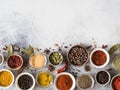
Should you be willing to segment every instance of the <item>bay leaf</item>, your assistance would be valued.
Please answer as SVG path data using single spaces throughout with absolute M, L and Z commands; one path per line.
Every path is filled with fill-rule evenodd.
M 109 53 L 111 55 L 120 48 L 120 44 L 116 44 L 114 45 L 110 48 Z

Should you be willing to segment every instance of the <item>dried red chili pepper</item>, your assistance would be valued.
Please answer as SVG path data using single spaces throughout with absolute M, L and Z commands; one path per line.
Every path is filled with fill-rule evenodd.
M 56 71 L 58 72 L 56 73 L 60 73 L 65 71 L 66 70 L 68 66 L 68 62 L 66 61 L 64 66 Z

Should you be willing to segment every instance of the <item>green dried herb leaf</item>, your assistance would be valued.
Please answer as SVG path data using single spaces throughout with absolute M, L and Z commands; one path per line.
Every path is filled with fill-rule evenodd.
M 11 43 L 8 48 L 8 55 L 9 57 L 12 53 L 13 55 L 13 45 Z
M 28 49 L 24 48 L 23 47 L 22 51 L 24 55 L 29 57 L 30 56 L 34 53 L 34 48 L 31 46 L 30 45 Z
M 111 55 L 120 48 L 120 44 L 116 44 L 114 45 L 110 48 L 109 53 Z

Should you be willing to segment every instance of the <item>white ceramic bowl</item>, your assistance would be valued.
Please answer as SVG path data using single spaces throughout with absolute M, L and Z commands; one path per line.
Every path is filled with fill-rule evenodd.
M 43 88 L 49 87 L 53 82 L 53 76 L 50 72 L 46 71 L 42 71 L 38 73 L 36 77 L 36 82 L 38 85 L 39 86 Z M 38 79 L 38 75 L 44 72 L 45 72 L 52 76 L 52 78 L 51 83 L 47 86 L 43 86 L 39 84 Z
M 6 69 L 2 69 L 1 71 L 0 69 L 0 72 L 5 71 L 7 71 L 11 73 L 13 79 L 10 85 L 5 87 L 1 86 L 0 87 L 0 88 L 5 89 L 6 89 L 12 86 L 14 82 L 14 76 L 12 72 L 10 70 Z
M 0 65 L 2 65 L 4 61 L 4 56 L 1 54 L 0 54 L 2 58 L 2 63 L 1 61 Z
M 20 55 L 16 54 L 14 54 L 10 55 L 7 59 L 7 63 L 8 67 L 12 70 L 16 70 L 20 69 L 23 65 L 23 59 Z M 14 55 L 19 57 L 20 58 L 22 62 L 20 66 L 16 68 L 11 68 L 8 63 L 8 59 L 12 56 L 14 56 Z
M 73 75 L 67 72 L 61 72 L 63 73 L 59 73 L 55 78 L 54 83 L 56 89 L 59 90 L 56 84 L 57 82 L 58 77 L 62 75 L 69 75 L 71 78 L 73 82 L 72 87 L 71 86 L 70 90 L 74 90 L 75 86 L 76 86 L 75 83 L 75 79 Z M 69 81 L 68 80 L 68 82 L 69 82 Z
M 79 89 L 82 90 L 93 90 L 91 88 L 95 87 L 94 86 L 94 82 L 95 84 L 93 77 L 91 75 L 87 74 L 80 74 L 79 76 L 78 74 L 77 81 L 76 82 Z M 91 87 L 90 87 L 86 89 L 82 89 L 78 84 L 78 78 L 82 76 L 82 75 L 86 75 L 90 77 L 92 81 L 92 83 Z
M 63 61 L 63 56 L 60 52 L 56 51 L 52 52 L 51 52 L 49 56 L 49 61 L 53 66 L 57 66 L 61 64 Z M 59 64 L 55 65 L 50 61 L 50 56 L 55 52 L 59 52 L 57 53 L 61 54 L 62 58 L 61 62 Z
M 32 77 L 33 81 L 33 85 L 31 86 L 32 87 L 26 90 L 33 90 L 35 86 L 35 80 L 32 74 L 25 72 L 20 74 L 19 74 L 16 79 L 15 82 L 15 84 L 18 89 L 19 90 L 24 90 L 20 88 L 18 84 L 18 82 L 19 78 L 23 75 L 28 75 Z
M 89 59 L 89 54 L 87 50 L 83 45 L 77 44 L 78 45 L 74 45 L 68 50 L 67 54 L 67 58 L 71 65 L 81 67 L 79 66 L 83 66 L 86 65 Z M 86 52 L 88 56 L 87 60 L 81 65 L 76 65 L 72 64 L 69 58 L 69 53 L 72 48 L 76 47 L 79 46 L 83 48 L 84 48 L 84 49 Z
M 113 85 L 112 86 L 113 81 L 116 77 L 120 76 L 120 74 L 116 74 L 118 75 L 113 76 L 110 83 L 112 90 L 114 90 Z
M 111 80 L 111 76 L 109 72 L 105 70 L 102 70 L 98 72 L 97 73 L 95 76 L 95 79 L 98 84 L 104 86 L 108 84 L 109 84 L 110 80 Z M 109 77 L 108 81 L 104 84 L 100 84 L 97 79 L 97 74 L 100 72 L 103 71 L 107 73 Z
M 29 64 L 32 68 L 37 69 L 39 69 L 45 67 L 47 63 L 47 59 L 45 55 L 41 53 L 36 53 L 32 54 L 29 58 Z M 35 56 L 36 54 L 40 54 L 44 56 L 45 62 L 43 66 L 44 67 L 39 67 L 37 68 L 32 65 L 30 61 L 34 54 Z
M 93 67 L 98 68 L 102 68 L 106 66 L 106 64 L 107 66 L 110 60 L 110 57 L 108 52 L 104 49 L 100 48 L 97 48 L 93 50 L 90 54 L 90 62 Z M 105 63 L 104 64 L 99 66 L 93 63 L 92 56 L 94 52 L 98 51 L 99 50 L 105 53 L 107 58 Z

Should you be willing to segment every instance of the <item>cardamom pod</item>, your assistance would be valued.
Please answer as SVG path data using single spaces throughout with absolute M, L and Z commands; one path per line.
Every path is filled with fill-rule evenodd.
M 110 48 L 109 53 L 111 55 L 120 48 L 120 44 L 116 44 L 114 45 Z
M 13 45 L 11 43 L 8 48 L 8 55 L 9 57 L 12 53 L 13 55 Z

